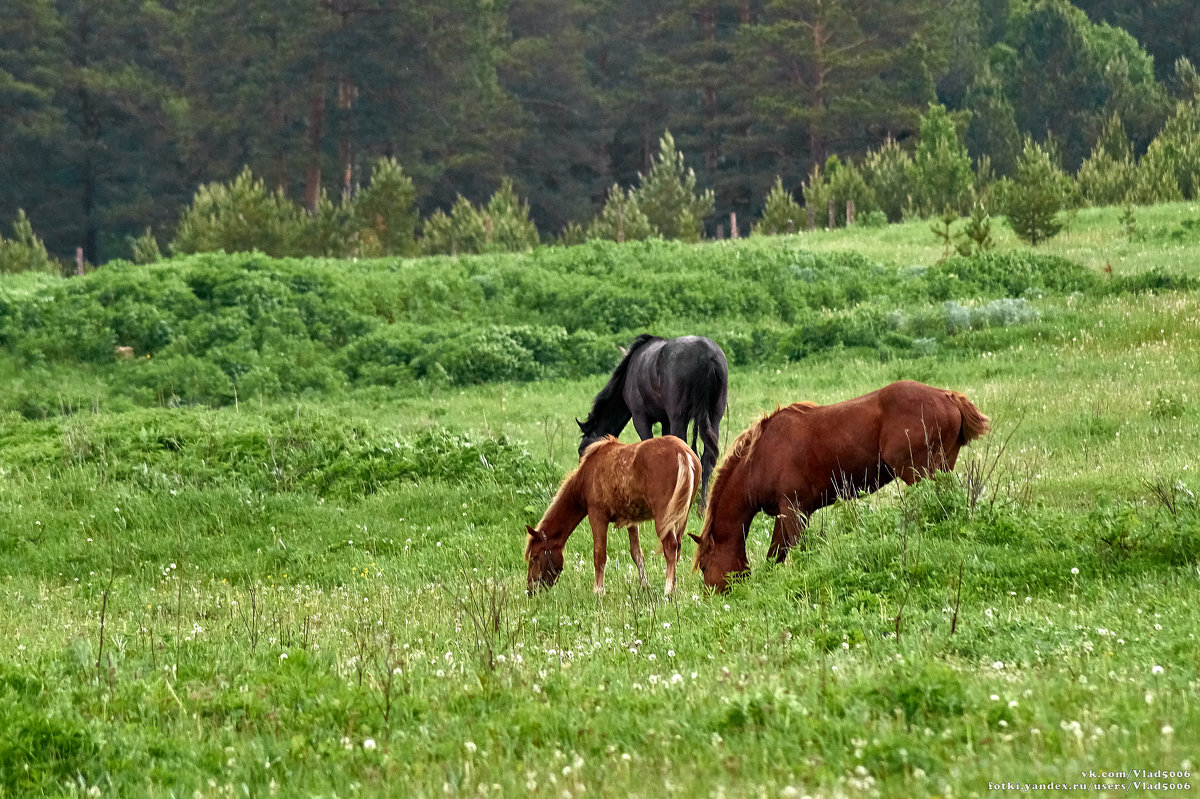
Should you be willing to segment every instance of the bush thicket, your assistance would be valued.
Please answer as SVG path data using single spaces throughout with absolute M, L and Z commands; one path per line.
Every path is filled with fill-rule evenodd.
M 734 246 L 697 247 L 659 240 L 540 249 L 531 254 L 368 260 L 273 259 L 257 254 L 202 254 L 146 265 L 116 262 L 78 279 L 8 277 L 0 285 L 0 353 L 23 371 L 0 407 L 36 417 L 73 412 L 101 400 L 139 404 L 214 405 L 374 386 L 414 394 L 441 385 L 579 377 L 607 372 L 618 359 L 617 346 L 648 330 L 664 335 L 705 334 L 720 342 L 733 363 L 752 364 L 854 347 L 886 357 L 919 356 L 931 346 L 972 347 L 969 337 L 946 340 L 945 301 L 965 307 L 1045 293 L 1149 290 L 1183 285 L 1170 275 L 1140 276 L 1136 282 L 1106 280 L 1068 260 L 1024 252 L 953 257 L 928 269 L 903 269 L 879 264 L 855 253 L 812 254 L 760 238 Z M 86 390 L 64 389 L 54 375 L 68 369 L 90 381 Z M 115 347 L 130 347 L 135 358 L 118 360 Z

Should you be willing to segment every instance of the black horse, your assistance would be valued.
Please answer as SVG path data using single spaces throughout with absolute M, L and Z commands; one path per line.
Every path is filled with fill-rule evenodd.
M 691 447 L 702 460 L 702 484 L 699 507 L 703 511 L 706 500 L 709 478 L 717 462 L 719 426 L 726 408 L 728 379 L 726 358 L 718 345 L 705 337 L 689 336 L 669 340 L 645 334 L 634 339 L 606 385 L 595 398 L 591 412 L 585 421 L 577 422 L 582 433 L 579 455 L 592 443 L 607 435 L 618 436 L 631 418 L 641 440 L 652 438 L 654 423 L 661 423 L 662 436 L 670 434 L 687 441 L 688 427 L 692 425 Z M 704 445 L 703 455 L 697 448 L 697 436 Z

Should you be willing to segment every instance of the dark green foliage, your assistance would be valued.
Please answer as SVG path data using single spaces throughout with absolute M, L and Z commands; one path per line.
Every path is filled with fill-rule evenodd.
M 1014 110 L 1019 131 L 1043 141 L 1048 135 L 1058 142 L 1064 163 L 1073 171 L 1083 162 L 1105 121 L 1116 112 L 1141 149 L 1146 146 L 1169 109 L 1162 86 L 1155 81 L 1152 59 L 1135 39 L 1122 29 L 1091 22 L 1081 10 L 1065 0 L 1039 0 L 1013 6 L 1005 41 L 991 49 L 991 66 L 1003 85 Z

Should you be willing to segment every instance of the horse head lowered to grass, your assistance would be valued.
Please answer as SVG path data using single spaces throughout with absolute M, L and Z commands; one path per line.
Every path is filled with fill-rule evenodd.
M 666 559 L 666 594 L 673 594 L 681 538 L 699 482 L 700 460 L 679 437 L 666 436 L 626 445 L 609 436 L 587 447 L 579 466 L 567 475 L 537 527 L 527 527 L 525 558 L 528 564 L 527 590 L 532 595 L 538 588 L 553 586 L 564 568 L 564 543 L 586 515 L 592 527 L 596 594 L 604 593 L 604 569 L 607 558 L 607 533 L 609 524 L 628 527 L 631 554 L 638 569 L 642 586 L 648 587 L 636 523 L 652 519 Z
M 746 540 L 752 518 L 761 511 L 776 516 L 768 556 L 781 563 L 790 549 L 799 542 L 810 515 L 841 497 L 854 497 L 861 491 L 874 492 L 897 477 L 910 485 L 934 472 L 953 470 L 960 448 L 989 431 L 990 422 L 964 394 L 904 380 L 854 399 L 823 406 L 798 402 L 765 415 L 738 437 L 716 474 L 700 537 L 692 536 L 698 545 L 693 569 L 702 572 L 705 584 L 720 591 L 727 590 L 729 577 L 748 570 Z
M 662 436 L 673 435 L 686 440 L 691 426 L 691 448 L 698 456 L 697 437 L 703 445 L 700 508 L 705 504 L 710 476 L 717 462 L 719 426 L 726 408 L 728 375 L 725 355 L 716 343 L 704 337 L 688 336 L 669 340 L 649 335 L 641 335 L 632 342 L 607 383 L 594 399 L 592 410 L 583 422 L 578 422 L 582 435 L 579 451 L 581 455 L 593 443 L 608 435 L 617 436 L 631 419 L 641 440 L 650 439 L 654 423 L 662 423 Z

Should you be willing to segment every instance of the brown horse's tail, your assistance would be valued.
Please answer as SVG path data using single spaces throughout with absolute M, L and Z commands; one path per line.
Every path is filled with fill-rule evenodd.
M 989 432 L 990 428 L 990 419 L 981 413 L 977 407 L 963 394 L 955 391 L 948 391 L 949 397 L 959 409 L 962 419 L 962 424 L 959 435 L 959 445 L 965 445 Z
M 665 512 L 664 526 L 660 529 L 655 529 L 661 541 L 670 531 L 682 536 L 697 487 L 697 471 L 699 467 L 699 459 L 689 450 L 677 454 L 677 480 Z

